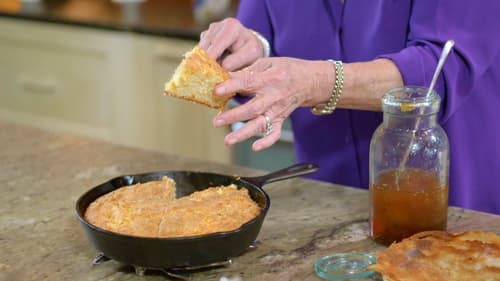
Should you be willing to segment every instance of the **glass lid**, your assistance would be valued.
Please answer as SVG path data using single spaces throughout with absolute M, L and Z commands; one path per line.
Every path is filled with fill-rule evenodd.
M 367 278 L 374 274 L 374 271 L 366 269 L 369 266 L 376 263 L 376 258 L 374 255 L 365 253 L 343 253 L 323 257 L 315 263 L 315 272 L 320 277 L 327 280 L 351 280 Z

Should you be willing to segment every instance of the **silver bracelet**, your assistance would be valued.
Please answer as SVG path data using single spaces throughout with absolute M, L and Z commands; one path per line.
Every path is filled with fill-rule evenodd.
M 263 48 L 263 56 L 265 57 L 269 57 L 270 55 L 270 45 L 267 39 L 259 33 L 256 31 L 252 30 L 252 32 L 259 40 L 260 41 Z

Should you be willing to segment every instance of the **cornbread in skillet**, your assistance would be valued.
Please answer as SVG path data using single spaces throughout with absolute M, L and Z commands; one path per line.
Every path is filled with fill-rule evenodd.
M 164 94 L 198 103 L 215 109 L 222 110 L 231 96 L 220 97 L 213 95 L 214 87 L 218 84 L 230 78 L 227 71 L 223 68 L 200 47 L 197 45 L 190 51 L 185 54 L 184 58 L 176 69 L 169 82 L 165 84 Z
M 197 235 L 226 231 L 230 231 L 238 228 L 243 224 L 256 217 L 260 212 L 259 206 L 249 197 L 248 190 L 244 188 L 239 189 L 233 184 L 228 186 L 210 187 L 210 188 L 195 192 L 188 196 L 180 198 L 175 201 L 167 208 L 160 225 L 159 232 L 159 237 L 177 237 Z
M 159 225 L 163 217 L 166 207 L 175 200 L 175 182 L 171 179 L 167 177 L 163 177 L 161 181 L 152 181 L 123 187 L 106 194 L 100 197 L 90 204 L 85 213 L 85 219 L 92 224 L 107 230 L 119 233 L 138 236 L 153 237 L 157 236 Z
M 415 281 L 419 280 L 434 281 L 440 280 L 459 281 L 484 280 L 500 280 L 500 237 L 493 232 L 469 231 L 458 234 L 453 234 L 442 231 L 428 231 L 416 234 L 398 243 L 394 243 L 390 247 L 378 254 L 377 263 L 369 268 L 381 273 L 385 281 Z
M 89 223 L 110 231 L 129 235 L 147 237 L 159 237 L 163 238 L 192 236 L 234 230 L 257 216 L 260 212 L 260 207 L 250 197 L 247 189 L 243 188 L 238 189 L 236 185 L 210 187 L 175 200 L 175 183 L 172 179 L 165 177 L 160 181 L 154 181 L 123 187 L 102 196 L 90 204 L 85 213 L 85 218 Z

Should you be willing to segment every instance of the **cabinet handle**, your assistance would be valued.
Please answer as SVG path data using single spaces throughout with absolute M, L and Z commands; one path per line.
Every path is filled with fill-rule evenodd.
M 27 75 L 21 75 L 17 80 L 17 82 L 23 91 L 24 92 L 34 93 L 47 94 L 55 94 L 57 87 L 57 83 L 55 79 L 50 77 L 39 78 L 31 77 Z

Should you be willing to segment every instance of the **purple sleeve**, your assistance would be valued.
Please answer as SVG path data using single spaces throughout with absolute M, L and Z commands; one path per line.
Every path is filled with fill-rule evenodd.
M 238 9 L 237 17 L 244 26 L 248 28 L 252 29 L 258 32 L 264 36 L 271 44 L 271 56 L 273 55 L 272 40 L 273 36 L 272 31 L 271 21 L 267 10 L 266 1 L 262 0 L 240 0 L 239 4 Z M 243 103 L 247 102 L 250 98 L 237 95 L 233 99 L 239 103 Z
M 271 43 L 273 38 L 272 26 L 270 18 L 268 12 L 266 1 L 262 0 L 240 0 L 239 4 L 237 17 L 245 27 L 250 28 L 258 32 L 264 36 Z M 272 43 L 271 48 L 272 50 Z
M 465 0 L 461 1 L 455 0 L 427 1 L 414 1 L 408 29 L 409 33 L 406 44 L 406 48 L 396 53 L 381 55 L 380 58 L 386 58 L 392 60 L 397 66 L 402 74 L 405 85 L 429 85 L 444 43 L 449 39 L 455 40 L 454 51 L 449 55 L 435 89 L 442 96 L 441 122 L 445 122 L 467 99 L 479 77 L 483 75 L 499 54 L 500 46 L 500 18 L 497 14 L 500 9 L 500 0 L 489 0 L 480 2 Z

